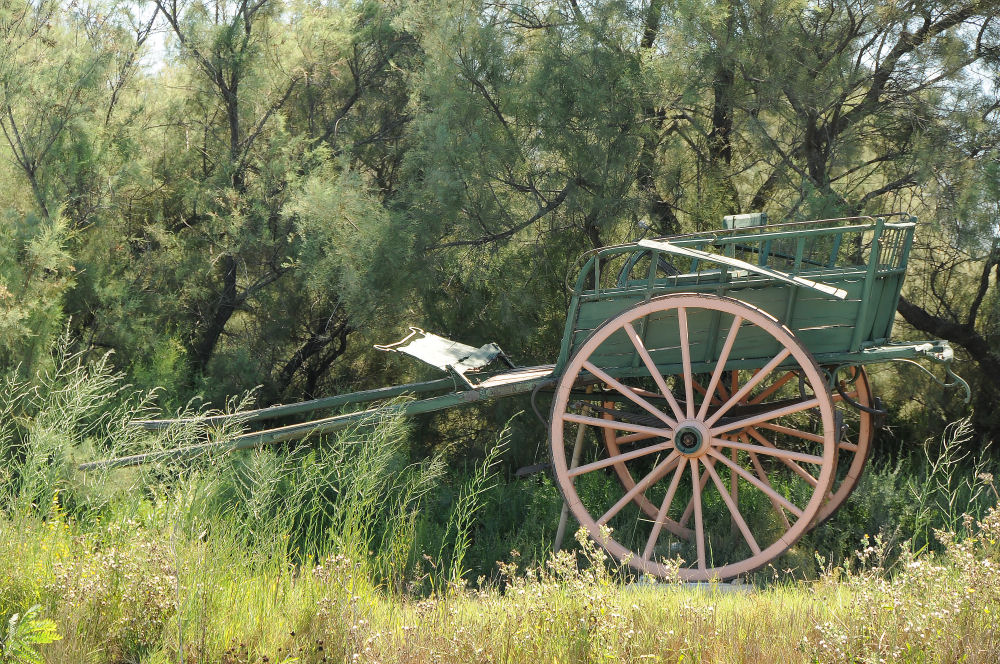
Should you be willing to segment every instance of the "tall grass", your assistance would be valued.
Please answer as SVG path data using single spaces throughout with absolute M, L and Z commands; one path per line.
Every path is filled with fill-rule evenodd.
M 161 629 L 166 622 L 177 621 L 177 652 L 184 652 L 192 624 L 207 638 L 206 621 L 213 611 L 225 611 L 227 599 L 207 590 L 222 583 L 234 593 L 255 594 L 242 578 L 279 578 L 317 568 L 317 561 L 349 561 L 352 593 L 378 588 L 420 593 L 461 584 L 477 515 L 493 483 L 494 472 L 507 432 L 466 482 L 445 477 L 444 452 L 416 462 L 410 459 L 407 423 L 391 407 L 339 433 L 288 446 L 227 453 L 224 444 L 246 429 L 238 418 L 210 428 L 198 426 L 199 417 L 216 411 L 182 411 L 184 423 L 149 433 L 129 423 L 150 415 L 153 395 L 133 391 L 106 358 L 89 363 L 63 343 L 56 351 L 53 368 L 29 379 L 5 375 L 0 400 L 0 536 L 16 542 L 13 532 L 33 535 L 24 543 L 31 569 L 14 560 L 0 586 L 0 619 L 38 603 L 50 609 L 66 600 L 96 599 L 101 617 L 84 613 L 74 618 L 115 645 L 104 654 L 112 660 L 138 658 L 162 640 Z M 209 440 L 223 445 L 187 461 L 165 460 L 136 468 L 77 471 L 79 461 L 181 447 Z M 81 544 L 98 552 L 83 564 L 73 554 Z M 228 403 L 222 411 L 237 411 L 249 405 L 249 396 Z M 440 489 L 449 482 L 459 487 L 449 505 Z M 274 599 L 260 594 L 255 611 Z M 432 498 L 439 507 L 436 514 L 427 506 Z M 278 592 L 278 585 L 267 582 L 268 592 Z M 148 574 L 150 562 L 160 573 Z
M 510 428 L 505 428 L 501 434 L 498 442 L 487 454 L 485 459 L 462 488 L 450 512 L 438 554 L 435 569 L 440 572 L 437 582 L 442 579 L 452 586 L 462 584 L 468 571 L 465 567 L 466 559 L 471 543 L 472 531 L 483 505 L 482 496 L 490 487 L 495 478 L 494 471 L 508 442 Z M 446 557 L 446 547 L 451 544 L 451 555 Z M 435 587 L 441 586 L 436 582 Z
M 53 505 L 67 511 L 78 522 L 142 520 L 147 527 L 171 529 L 183 537 L 203 539 L 225 533 L 239 548 L 264 559 L 286 556 L 296 564 L 335 552 L 365 564 L 365 574 L 401 589 L 424 560 L 413 547 L 422 539 L 422 506 L 445 478 L 444 452 L 414 463 L 409 459 L 408 424 L 390 408 L 336 434 L 289 446 L 259 448 L 243 453 L 226 453 L 225 443 L 245 430 L 238 418 L 210 428 L 198 426 L 199 416 L 217 414 L 211 411 L 177 413 L 185 422 L 152 433 L 129 424 L 150 414 L 154 395 L 131 391 L 122 374 L 112 371 L 107 357 L 89 364 L 64 343 L 56 349 L 54 367 L 28 380 L 13 373 L 3 378 L 0 388 L 0 505 L 10 514 L 51 518 Z M 444 526 L 434 561 L 459 575 L 468 549 L 472 522 L 502 448 L 500 443 L 459 494 L 455 505 L 438 519 Z M 76 465 L 81 461 L 182 447 L 208 440 L 223 445 L 184 462 L 167 459 L 137 468 L 77 472 Z M 244 410 L 250 402 L 248 396 L 227 403 L 223 412 Z M 457 556 L 455 564 L 442 556 Z
M 576 552 L 562 551 L 543 565 L 505 565 L 506 589 L 456 590 L 427 597 L 401 596 L 372 585 L 356 562 L 340 554 L 294 567 L 287 559 L 251 560 L 226 536 L 202 541 L 177 538 L 175 553 L 146 528 L 111 525 L 85 533 L 57 516 L 54 523 L 33 521 L 14 531 L 0 520 L 0 589 L 19 578 L 38 588 L 45 616 L 55 620 L 64 639 L 39 649 L 49 662 L 303 662 L 629 662 L 995 662 L 1000 654 L 1000 548 L 1000 512 L 993 510 L 968 524 L 970 536 L 959 540 L 942 533 L 944 552 L 909 558 L 893 573 L 878 565 L 876 553 L 863 551 L 859 566 L 831 568 L 814 584 L 782 582 L 732 593 L 723 583 L 696 590 L 673 584 L 627 584 L 584 536 Z M 182 602 L 173 601 L 178 587 Z
M 854 558 L 854 551 L 865 542 L 881 541 L 887 562 L 897 560 L 903 553 L 912 554 L 930 550 L 943 552 L 944 546 L 936 535 L 939 530 L 964 535 L 968 516 L 979 519 L 1000 500 L 998 463 L 988 446 L 982 446 L 974 457 L 971 424 L 967 418 L 948 425 L 937 438 L 928 439 L 915 446 L 911 454 L 890 463 L 873 458 L 851 497 L 825 525 L 807 534 L 779 564 L 795 568 L 805 576 L 813 576 L 823 570 L 815 565 L 815 553 L 819 552 L 825 564 L 849 564 Z

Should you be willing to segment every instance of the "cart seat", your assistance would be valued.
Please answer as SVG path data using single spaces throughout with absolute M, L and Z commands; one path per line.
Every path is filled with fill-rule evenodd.
M 421 328 L 409 327 L 411 333 L 397 343 L 373 346 L 377 349 L 385 351 L 405 353 L 443 371 L 453 371 L 462 376 L 467 371 L 480 369 L 499 357 L 512 367 L 514 366 L 496 343 L 490 343 L 477 348 L 436 335 L 424 332 Z

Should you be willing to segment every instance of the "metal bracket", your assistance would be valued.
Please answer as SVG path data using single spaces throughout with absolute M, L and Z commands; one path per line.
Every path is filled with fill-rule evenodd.
M 857 380 L 860 374 L 856 371 L 853 376 L 838 379 L 838 375 L 842 370 L 859 366 L 854 364 L 837 365 L 829 369 L 824 368 L 829 382 L 829 386 L 837 391 L 843 402 L 859 411 L 872 415 L 872 425 L 877 431 L 883 427 L 888 411 L 884 409 L 882 400 L 876 396 L 872 396 L 872 407 L 867 406 L 850 397 L 845 390 L 845 385 L 853 385 Z
M 910 364 L 918 368 L 933 380 L 937 384 L 946 389 L 960 388 L 965 392 L 964 401 L 967 404 L 971 402 L 971 389 L 967 382 L 951 370 L 950 361 L 946 363 L 940 362 L 945 365 L 946 379 L 950 379 L 950 383 L 946 380 L 942 380 L 936 376 L 925 367 L 916 361 L 904 358 L 895 358 L 887 361 L 894 362 Z M 937 361 L 929 356 L 925 356 L 933 361 Z
M 473 390 L 477 388 L 462 372 L 456 369 L 454 365 L 447 365 L 446 368 L 447 373 L 451 375 L 456 385 L 456 391 L 465 390 Z
M 881 408 L 881 400 L 874 396 L 873 400 L 874 408 L 866 406 L 848 396 L 843 387 L 845 381 L 841 380 L 834 383 L 835 388 L 845 403 L 860 411 L 868 413 L 878 418 L 884 418 L 889 412 Z
M 954 350 L 947 343 L 941 352 L 934 352 L 934 346 L 928 343 L 917 348 L 916 352 L 937 364 L 944 365 L 946 377 L 951 382 L 943 381 L 917 362 L 901 358 L 893 361 L 910 363 L 916 365 L 937 383 L 946 389 L 961 388 L 965 394 L 964 402 L 967 404 L 971 402 L 971 388 L 965 380 L 952 371 L 951 365 L 954 359 Z

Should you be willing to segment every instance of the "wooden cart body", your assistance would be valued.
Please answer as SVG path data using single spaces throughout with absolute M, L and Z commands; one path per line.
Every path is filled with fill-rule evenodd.
M 736 229 L 605 248 L 589 253 L 574 286 L 561 351 L 556 366 L 558 371 L 597 327 L 630 307 L 664 294 L 703 293 L 733 297 L 770 313 L 798 337 L 822 365 L 854 365 L 945 352 L 945 342 L 893 343 L 889 342 L 916 224 L 913 219 L 893 223 L 880 218 L 821 221 Z M 654 359 L 665 373 L 677 373 L 681 363 L 676 316 L 665 316 L 644 333 Z M 691 335 L 699 340 L 692 347 L 692 362 L 704 369 L 714 365 L 726 331 L 720 328 L 717 316 L 707 315 L 689 320 Z M 603 346 L 601 355 L 591 360 L 615 376 L 643 370 L 631 344 L 621 334 Z M 772 339 L 744 334 L 730 354 L 731 367 L 751 369 L 762 366 L 778 351 Z M 718 261 L 733 259 L 846 291 L 842 299 L 806 286 L 783 281 L 773 276 Z M 680 255 L 656 247 L 666 245 L 717 254 L 716 260 Z M 678 273 L 665 275 L 664 264 L 672 266 Z

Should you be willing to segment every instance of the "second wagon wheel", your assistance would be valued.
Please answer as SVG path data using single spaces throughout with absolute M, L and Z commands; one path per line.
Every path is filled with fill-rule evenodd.
M 665 559 L 683 558 L 680 576 L 686 581 L 733 577 L 760 568 L 789 548 L 814 522 L 830 489 L 836 465 L 836 422 L 832 400 L 822 374 L 810 354 L 789 331 L 764 311 L 730 298 L 703 294 L 676 294 L 657 298 L 632 308 L 603 324 L 578 348 L 561 377 L 553 404 L 551 443 L 556 478 L 573 515 L 610 554 L 643 572 L 664 577 L 672 571 Z M 568 445 L 580 425 L 616 430 L 617 455 L 602 454 L 570 469 Z M 809 419 L 819 437 L 778 436 L 757 441 L 744 434 L 745 428 L 771 422 L 796 432 Z M 737 388 L 725 401 L 699 398 L 696 382 L 712 394 L 725 373 L 743 366 L 759 368 L 736 371 Z M 596 379 L 605 386 L 605 393 L 585 394 L 573 391 L 574 385 Z M 612 468 L 625 464 L 632 486 L 626 490 Z M 781 378 L 790 370 L 803 377 L 793 388 Z M 636 499 L 640 495 L 656 510 L 651 516 Z

